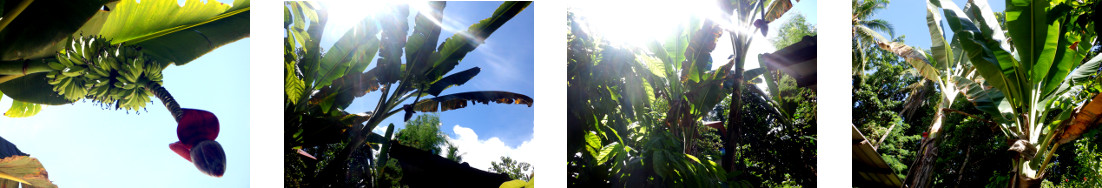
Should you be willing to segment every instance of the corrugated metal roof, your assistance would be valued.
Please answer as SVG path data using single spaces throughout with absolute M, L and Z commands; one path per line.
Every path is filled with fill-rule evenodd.
M 853 160 L 852 166 L 853 176 L 853 182 L 854 186 L 863 187 L 902 187 L 902 181 L 881 157 L 870 143 L 856 127 L 851 125 L 852 128 L 853 152 L 852 156 Z

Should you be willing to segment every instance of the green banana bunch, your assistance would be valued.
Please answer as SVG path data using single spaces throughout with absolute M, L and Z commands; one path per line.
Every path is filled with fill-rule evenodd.
M 69 101 L 76 101 L 82 99 L 88 99 L 108 105 L 115 105 L 116 109 L 136 110 L 151 102 L 152 93 L 144 88 L 150 83 L 162 84 L 162 67 L 153 60 L 145 58 L 139 47 L 120 45 L 112 45 L 109 40 L 95 36 L 80 36 L 72 40 L 71 44 L 57 54 L 57 62 L 49 62 L 48 66 L 52 69 L 47 75 L 48 83 L 53 85 L 53 90 Z

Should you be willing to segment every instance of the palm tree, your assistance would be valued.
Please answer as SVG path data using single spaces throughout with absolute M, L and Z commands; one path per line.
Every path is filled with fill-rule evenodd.
M 872 19 L 876 11 L 886 8 L 890 0 L 852 0 L 852 29 L 851 31 L 855 47 L 853 51 L 855 57 L 853 65 L 853 70 L 852 75 L 857 76 L 862 75 L 864 70 L 866 59 L 863 53 L 864 50 L 868 50 L 868 46 L 876 44 L 883 41 L 889 41 L 877 32 L 886 32 L 894 38 L 894 30 L 891 24 L 884 20 L 878 19 Z

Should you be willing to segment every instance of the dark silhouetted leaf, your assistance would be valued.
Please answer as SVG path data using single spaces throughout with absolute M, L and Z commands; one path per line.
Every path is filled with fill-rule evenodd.
M 433 80 L 422 80 L 425 79 L 435 79 L 435 77 L 422 77 L 426 71 L 433 67 L 429 61 L 433 53 L 436 49 L 441 30 L 441 26 L 435 23 L 444 19 L 441 14 L 446 2 L 440 1 L 427 2 L 431 10 L 424 10 L 416 16 L 414 30 L 407 40 L 405 48 L 406 52 L 406 62 L 410 65 L 410 70 L 406 71 L 419 76 L 413 76 L 408 82 L 417 84 L 416 88 L 423 88 L 424 82 L 430 82 Z
M 0 32 L 0 54 L 0 60 L 8 61 L 26 59 L 35 59 L 54 56 L 59 49 L 57 44 L 62 42 L 76 31 L 108 1 L 104 0 L 76 1 L 46 0 L 32 2 Z M 20 1 L 12 1 L 8 5 L 14 5 Z
M 470 103 L 478 103 L 487 104 L 491 102 L 502 104 L 524 104 L 530 107 L 533 102 L 531 97 L 522 94 L 500 91 L 479 91 L 475 92 L 468 92 L 451 94 L 423 100 L 418 102 L 414 106 L 414 110 L 421 112 L 430 112 L 445 111 L 462 108 L 466 107 L 470 101 Z
M 52 105 L 69 104 L 71 102 L 52 90 L 53 86 L 47 82 L 46 73 L 44 72 L 31 74 L 5 82 L 0 85 L 0 91 L 2 91 L 9 97 L 16 100 L 34 103 Z
M 434 80 L 441 77 L 446 73 L 451 71 L 466 54 L 472 51 L 494 32 L 505 23 L 533 2 L 527 1 L 520 2 L 516 1 L 508 1 L 501 4 L 497 10 L 490 17 L 470 26 L 465 33 L 457 33 L 451 37 L 447 38 L 438 48 L 436 52 L 431 56 L 430 61 L 433 68 L 429 70 L 426 75 L 429 80 Z
M 452 86 L 457 86 L 461 85 L 465 83 L 475 76 L 480 73 L 480 68 L 475 67 L 470 69 L 453 74 L 445 77 L 435 82 L 430 86 L 426 92 L 431 95 L 438 96 L 443 90 L 448 88 Z

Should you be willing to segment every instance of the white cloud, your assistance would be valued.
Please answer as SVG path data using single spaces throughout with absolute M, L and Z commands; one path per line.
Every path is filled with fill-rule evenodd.
M 497 137 L 491 137 L 482 141 L 472 129 L 456 125 L 452 128 L 456 138 L 448 136 L 447 140 L 458 147 L 459 152 L 462 154 L 462 161 L 469 163 L 471 167 L 480 169 L 489 170 L 492 162 L 499 161 L 501 156 L 508 156 L 515 160 L 531 164 L 536 157 L 536 151 L 530 140 L 522 142 L 519 146 L 514 148 L 508 146 Z
M 386 130 L 388 127 L 389 126 L 379 124 L 381 125 L 376 126 L 376 127 L 371 131 L 380 135 L 385 135 Z M 395 127 L 394 134 L 396 134 L 398 127 Z

